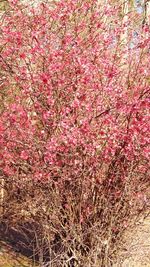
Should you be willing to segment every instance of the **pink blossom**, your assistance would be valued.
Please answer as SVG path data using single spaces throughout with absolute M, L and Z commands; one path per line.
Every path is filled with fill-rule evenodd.
M 29 158 L 28 152 L 24 150 L 22 150 L 20 156 L 21 159 L 26 160 Z

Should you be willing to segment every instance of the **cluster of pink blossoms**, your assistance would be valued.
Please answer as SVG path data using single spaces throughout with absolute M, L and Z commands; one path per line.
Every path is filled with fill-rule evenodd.
M 41 4 L 38 9 L 30 8 L 30 11 L 18 1 L 11 4 L 8 10 L 2 17 L 0 23 L 0 113 L 0 166 L 5 176 L 16 177 L 17 173 L 20 177 L 29 176 L 35 179 L 45 180 L 53 178 L 54 173 L 60 176 L 62 180 L 69 180 L 79 176 L 84 171 L 87 177 L 102 177 L 114 161 L 114 158 L 122 164 L 121 179 L 125 179 L 128 174 L 128 168 L 135 161 L 141 172 L 145 173 L 150 150 L 148 146 L 150 129 L 149 104 L 149 64 L 148 60 L 149 50 L 149 40 L 147 34 L 141 33 L 140 43 L 131 48 L 128 46 L 135 28 L 129 19 L 129 37 L 125 45 L 120 44 L 125 27 L 119 19 L 120 7 L 111 5 L 105 8 L 96 1 L 82 2 L 67 0 L 67 4 L 62 0 L 54 4 Z

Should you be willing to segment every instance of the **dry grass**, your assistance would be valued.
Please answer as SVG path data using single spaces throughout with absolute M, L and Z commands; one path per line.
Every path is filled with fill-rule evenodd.
M 92 192 L 90 185 L 86 189 L 86 202 L 82 196 L 84 188 L 83 185 L 79 184 L 80 180 L 71 181 L 60 188 L 56 182 L 42 183 L 36 183 L 29 180 L 23 183 L 15 180 L 13 182 L 8 180 L 5 186 L 5 198 L 3 204 L 3 214 L 1 214 L 1 221 L 5 227 L 1 228 L 1 238 L 8 241 L 11 245 L 24 254 L 31 257 L 33 255 L 32 260 L 38 260 L 41 267 L 48 263 L 50 267 L 108 267 L 113 266 L 114 258 L 117 254 L 119 246 L 124 247 L 124 240 L 121 244 L 122 237 L 136 216 L 143 213 L 149 202 L 148 196 L 138 197 L 138 190 L 145 193 L 149 186 L 146 177 L 144 181 L 132 179 L 124 185 L 120 184 L 115 184 L 115 190 L 111 187 L 107 187 L 106 183 L 102 184 L 96 184 Z M 114 193 L 120 187 L 122 194 L 115 197 Z M 81 211 L 84 216 L 81 218 Z M 84 215 L 84 207 L 86 212 Z
M 130 228 L 125 231 L 122 241 L 122 244 L 120 249 L 118 252 L 117 256 L 117 260 L 115 264 L 113 264 L 113 267 L 150 267 L 150 213 L 146 213 L 146 214 L 141 215 L 136 222 L 134 222 Z M 12 248 L 2 241 L 0 244 L 0 267 L 29 267 L 38 266 L 33 263 L 29 262 L 25 257 L 23 257 L 19 254 L 14 252 Z M 98 265 L 94 267 L 99 267 L 99 265 Z

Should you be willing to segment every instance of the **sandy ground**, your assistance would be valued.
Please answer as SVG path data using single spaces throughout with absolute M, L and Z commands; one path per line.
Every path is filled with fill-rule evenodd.
M 148 215 L 148 213 L 137 221 L 131 228 L 131 229 L 126 232 L 123 239 L 121 246 L 121 249 L 118 256 L 118 262 L 113 266 L 116 267 L 150 267 L 150 211 Z
M 26 258 L 22 256 L 17 253 L 14 252 L 10 246 L 5 243 L 1 241 L 0 244 L 0 267 L 32 267 L 36 265 L 32 265 Z

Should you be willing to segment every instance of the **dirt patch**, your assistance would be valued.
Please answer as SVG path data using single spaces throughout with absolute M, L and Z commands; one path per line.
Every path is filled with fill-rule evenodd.
M 26 258 L 20 254 L 15 252 L 9 245 L 4 242 L 1 241 L 0 244 L 0 267 L 31 267 L 36 266 L 33 264 Z
M 120 246 L 121 248 L 119 253 L 118 254 L 118 260 L 116 264 L 114 264 L 114 267 L 150 267 L 150 212 L 141 217 L 130 229 L 125 232 L 122 243 Z

